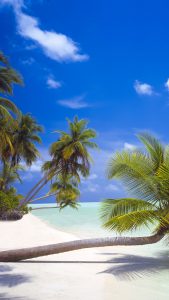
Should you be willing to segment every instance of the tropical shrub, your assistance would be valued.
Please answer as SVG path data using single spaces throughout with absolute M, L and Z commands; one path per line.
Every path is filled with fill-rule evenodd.
M 21 199 L 23 198 L 23 196 L 19 194 L 16 194 L 16 190 L 13 188 L 11 188 L 7 191 L 0 191 L 0 219 L 3 220 L 14 220 L 22 218 L 23 215 L 27 213 L 28 213 L 29 209 L 27 206 L 22 206 L 22 207 L 19 211 L 17 208 Z

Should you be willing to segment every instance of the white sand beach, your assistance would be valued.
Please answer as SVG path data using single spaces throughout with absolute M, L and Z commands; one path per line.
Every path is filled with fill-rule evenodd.
M 60 254 L 48 256 L 17 263 L 0 263 L 0 299 L 47 300 L 87 300 L 114 300 L 118 299 L 143 300 L 143 299 L 164 300 L 168 299 L 169 289 L 169 250 L 162 241 L 156 245 L 141 246 L 133 247 L 111 247 L 81 250 Z M 27 247 L 67 241 L 77 239 L 73 235 L 62 232 L 50 227 L 39 219 L 31 214 L 25 216 L 22 220 L 15 222 L 0 222 L 0 249 L 2 250 Z

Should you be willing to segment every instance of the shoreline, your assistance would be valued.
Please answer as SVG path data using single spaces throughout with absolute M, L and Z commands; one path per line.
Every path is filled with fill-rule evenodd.
M 41 300 L 68 300 L 66 299 L 75 300 L 96 300 L 112 300 L 112 295 L 114 300 L 128 299 L 133 300 L 137 298 L 139 300 L 145 299 L 154 300 L 165 300 L 169 291 L 168 283 L 169 253 L 166 248 L 159 243 L 158 245 L 119 247 L 110 247 L 87 249 L 47 256 L 16 263 L 0 263 L 0 299 L 14 299 L 33 300 L 37 299 Z M 0 222 L 0 230 L 1 234 L 0 245 L 1 250 L 20 248 L 57 243 L 67 241 L 78 239 L 76 236 L 56 229 L 32 214 L 24 215 L 22 220 L 14 222 Z

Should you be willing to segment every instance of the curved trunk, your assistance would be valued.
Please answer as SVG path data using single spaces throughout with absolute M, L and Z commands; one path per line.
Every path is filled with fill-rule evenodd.
M 46 176 L 44 176 L 33 188 L 29 191 L 27 195 L 20 203 L 18 207 L 19 208 L 25 204 L 29 203 L 36 195 L 47 182 L 48 181 Z
M 27 198 L 28 200 L 31 196 L 36 190 L 39 186 L 39 184 L 40 186 L 45 179 L 45 175 L 44 177 L 42 177 L 28 193 L 24 199 L 25 203 L 27 200 Z
M 57 193 L 53 193 L 49 194 L 36 198 L 29 201 L 29 203 L 30 203 L 40 200 L 45 199 L 49 197 L 57 195 L 55 194 Z
M 12 250 L 0 252 L 0 262 L 14 262 L 22 260 L 29 259 L 37 257 L 44 256 L 66 252 L 76 250 L 87 248 L 99 247 L 112 246 L 130 246 L 139 245 L 152 244 L 157 242 L 163 238 L 165 234 L 164 232 L 159 232 L 153 235 L 144 237 L 113 237 L 90 239 L 77 240 L 68 242 L 61 243 L 42 246 Z
M 57 174 L 58 173 L 53 173 L 53 170 L 51 170 L 48 174 L 44 175 L 42 179 L 36 184 L 35 185 L 28 193 L 25 198 L 21 201 L 18 207 L 19 208 L 25 204 L 29 203 L 37 194 L 53 176 Z M 52 176 L 51 178 L 51 174 L 53 174 Z

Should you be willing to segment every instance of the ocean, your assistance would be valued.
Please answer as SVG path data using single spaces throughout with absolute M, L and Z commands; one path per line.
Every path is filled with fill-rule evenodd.
M 82 238 L 89 237 L 99 237 L 112 236 L 116 236 L 116 234 L 102 227 L 102 222 L 100 218 L 100 210 L 101 202 L 81 202 L 78 210 L 67 207 L 60 211 L 58 208 L 48 208 L 57 205 L 53 203 L 51 204 L 43 203 L 45 204 L 37 204 L 31 205 L 32 208 L 47 207 L 45 210 L 45 208 L 36 210 L 32 210 L 33 215 L 37 216 L 43 221 L 44 221 L 49 225 L 58 229 L 62 231 L 70 233 Z M 134 236 L 137 235 L 144 235 L 151 234 L 151 230 L 147 230 L 146 228 L 142 228 L 142 229 L 136 232 L 132 233 L 127 233 L 126 235 Z
M 77 210 L 67 207 L 61 210 L 57 208 L 50 208 L 34 210 L 32 211 L 33 215 L 38 217 L 47 223 L 51 226 L 55 227 L 60 230 L 74 234 L 80 237 L 93 237 L 97 235 L 102 236 L 107 235 L 107 230 L 103 229 L 101 221 L 99 215 L 100 206 L 100 202 L 82 202 Z M 56 205 L 52 203 L 53 204 L 39 204 L 31 205 L 32 208 L 45 207 L 52 207 Z

